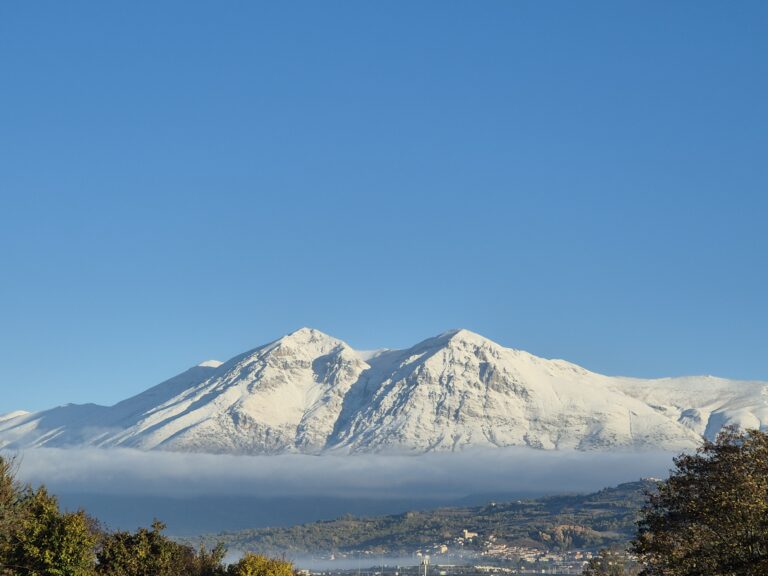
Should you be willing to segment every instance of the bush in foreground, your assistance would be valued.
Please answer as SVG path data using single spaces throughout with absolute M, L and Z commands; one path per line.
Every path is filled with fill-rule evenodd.
M 270 558 L 262 555 L 247 553 L 235 564 L 230 565 L 227 572 L 228 576 L 293 576 L 294 571 L 292 563 L 285 560 Z

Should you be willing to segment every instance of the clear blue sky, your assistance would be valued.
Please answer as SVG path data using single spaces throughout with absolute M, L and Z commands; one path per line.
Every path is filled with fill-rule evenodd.
M 112 403 L 208 358 L 224 359 L 308 324 L 361 348 L 406 346 L 451 327 L 467 327 L 506 345 L 570 360 L 604 373 L 649 376 L 709 373 L 732 377 L 768 379 L 768 227 L 768 2 L 683 2 L 327 2 L 2 2 L 0 9 L 0 411 L 86 401 Z

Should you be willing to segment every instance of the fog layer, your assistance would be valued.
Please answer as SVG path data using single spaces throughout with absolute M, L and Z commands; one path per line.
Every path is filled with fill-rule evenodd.
M 185 497 L 208 495 L 235 495 L 264 497 L 323 496 L 338 498 L 400 498 L 405 497 L 454 498 L 475 494 L 516 492 L 520 493 L 573 492 L 590 491 L 647 476 L 665 476 L 671 465 L 671 454 L 663 452 L 614 453 L 545 451 L 517 448 L 414 455 L 309 455 L 241 456 L 138 451 L 126 449 L 52 449 L 40 448 L 18 454 L 20 479 L 34 483 L 46 483 L 54 492 Z

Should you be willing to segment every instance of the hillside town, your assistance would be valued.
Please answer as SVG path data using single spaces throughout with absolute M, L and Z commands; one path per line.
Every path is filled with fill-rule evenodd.
M 389 560 L 370 550 L 360 550 L 323 556 L 324 566 L 332 566 L 332 561 L 356 560 L 359 567 L 352 569 L 346 568 L 318 570 L 303 570 L 307 574 L 313 574 L 317 576 L 351 576 L 357 574 L 369 576 L 458 576 L 508 574 L 580 574 L 587 563 L 596 553 L 592 549 L 576 549 L 559 552 L 530 546 L 514 545 L 501 542 L 494 534 L 482 539 L 479 533 L 464 529 L 461 534 L 453 538 L 416 549 L 409 558 L 401 558 L 399 564 L 392 564 Z M 368 569 L 361 568 L 369 565 Z

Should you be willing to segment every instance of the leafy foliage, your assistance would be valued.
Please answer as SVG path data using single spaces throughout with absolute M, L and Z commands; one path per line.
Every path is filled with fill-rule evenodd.
M 187 573 L 191 576 L 222 576 L 227 573 L 222 563 L 227 551 L 226 547 L 221 543 L 217 543 L 211 550 L 207 550 L 201 543 L 197 553 L 187 565 Z
M 8 549 L 10 545 L 10 533 L 16 524 L 19 517 L 19 503 L 21 490 L 14 478 L 14 461 L 0 457 L 0 574 L 4 573 L 3 565 L 7 564 Z
M 648 504 L 642 509 L 638 535 L 633 544 L 634 550 L 647 566 L 643 574 L 650 576 L 690 576 L 699 575 L 718 576 L 733 575 L 754 576 L 768 574 L 768 435 L 755 429 L 741 432 L 733 428 L 725 428 L 714 442 L 708 441 L 694 454 L 685 454 L 675 458 L 675 468 L 669 478 L 660 484 L 657 493 L 649 495 Z
M 62 513 L 59 509 L 57 500 L 42 487 L 34 491 L 28 490 L 18 500 L 14 510 L 14 525 L 7 530 L 3 552 L 3 565 L 29 576 L 86 576 L 93 573 L 96 536 L 93 530 L 93 524 L 83 511 L 71 513 Z
M 289 562 L 284 560 L 271 558 L 261 555 L 251 553 L 247 553 L 235 564 L 229 566 L 228 572 L 228 576 L 293 576 L 293 565 Z
M 150 530 L 142 528 L 133 533 L 122 531 L 114 532 L 104 536 L 97 556 L 98 560 L 97 573 L 107 576 L 213 576 L 225 574 L 221 562 L 225 553 L 223 546 L 218 546 L 209 552 L 203 548 L 197 553 L 190 547 L 174 542 L 162 534 L 165 525 L 158 521 L 154 521 Z

